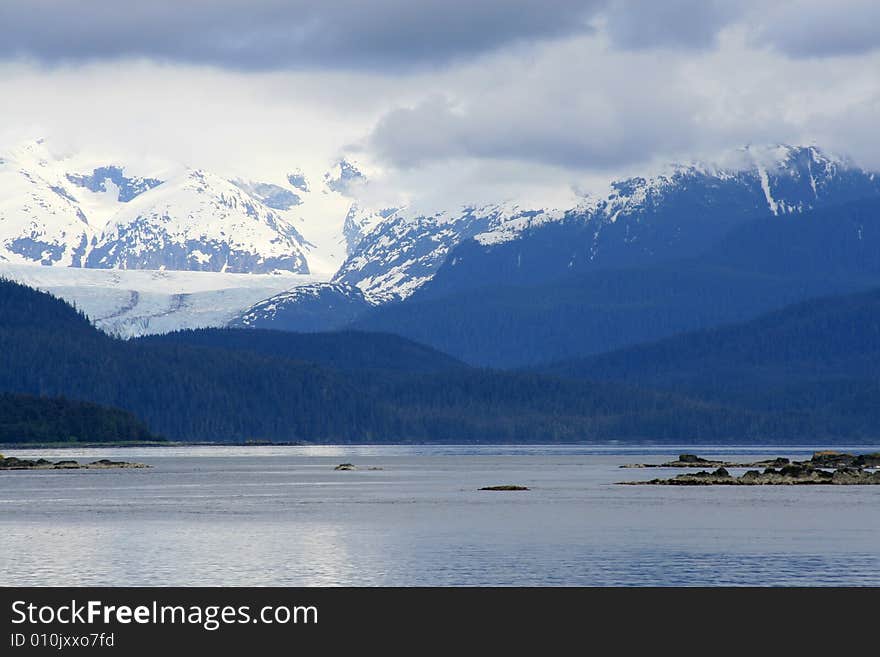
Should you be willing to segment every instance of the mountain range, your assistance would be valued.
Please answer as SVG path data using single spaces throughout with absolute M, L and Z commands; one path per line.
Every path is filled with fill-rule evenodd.
M 507 367 L 588 354 L 725 321 L 733 321 L 818 294 L 852 291 L 874 280 L 874 270 L 818 271 L 811 263 L 836 240 L 851 240 L 870 254 L 875 237 L 870 220 L 847 219 L 846 203 L 880 198 L 880 177 L 815 147 L 749 147 L 727 155 L 724 164 L 670 165 L 663 174 L 613 181 L 604 193 L 586 196 L 572 209 L 527 208 L 513 202 L 420 213 L 415 206 L 370 208 L 357 197 L 370 182 L 355 164 L 342 159 L 323 174 L 307 174 L 295 167 L 268 183 L 183 167 L 136 176 L 119 164 L 85 167 L 88 158 L 55 157 L 44 142 L 23 145 L 0 162 L 0 273 L 58 294 L 81 307 L 103 328 L 125 337 L 202 326 L 253 327 L 305 331 L 357 328 L 401 333 L 473 363 Z M 799 248 L 800 265 L 770 273 L 748 261 L 755 249 L 763 249 L 770 264 Z M 27 263 L 117 273 L 50 276 L 22 266 Z M 179 272 L 153 282 L 127 272 Z M 832 257 L 845 264 L 849 246 L 841 246 Z M 275 283 L 258 277 L 267 273 L 280 278 Z M 826 209 L 827 220 L 813 220 Z
M 322 293 L 326 303 L 323 324 L 315 289 L 309 296 L 283 293 L 243 312 L 232 325 L 272 327 L 294 330 L 334 329 L 350 325 L 379 330 L 395 330 L 448 351 L 471 362 L 504 366 L 554 357 L 553 353 L 538 353 L 525 359 L 491 353 L 497 330 L 485 331 L 486 341 L 469 346 L 460 343 L 488 323 L 503 331 L 486 313 L 494 313 L 500 322 L 523 327 L 522 338 L 533 333 L 527 317 L 510 315 L 512 304 L 530 307 L 540 325 L 557 312 L 534 298 L 550 300 L 563 294 L 562 304 L 588 309 L 597 290 L 636 278 L 654 279 L 653 267 L 669 268 L 669 263 L 682 262 L 678 277 L 700 278 L 682 261 L 701 258 L 700 268 L 716 266 L 708 252 L 735 231 L 753 230 L 753 241 L 785 251 L 785 240 L 820 249 L 827 237 L 808 227 L 806 237 L 799 237 L 799 219 L 854 202 L 880 198 L 880 177 L 812 147 L 782 146 L 770 149 L 745 149 L 732 155 L 727 167 L 701 165 L 673 166 L 666 175 L 613 182 L 607 195 L 586 197 L 574 209 L 524 209 L 511 203 L 422 215 L 402 207 L 371 226 Z M 847 286 L 822 288 L 821 281 L 800 292 L 781 293 L 748 313 Z M 874 235 L 844 218 L 836 229 L 832 218 L 829 233 L 864 239 L 866 248 Z M 582 318 L 566 313 L 558 322 L 581 322 Z M 615 345 L 599 343 L 580 352 L 598 351 Z M 765 241 L 760 235 L 766 228 L 778 241 Z M 693 328 L 699 325 L 669 326 L 670 330 Z M 735 319 L 744 315 L 732 313 L 718 319 Z M 541 338 L 553 345 L 553 334 Z
M 0 158 L 0 262 L 117 270 L 152 270 L 295 275 L 312 274 L 312 280 L 292 280 L 288 289 L 322 280 L 329 285 L 326 294 L 314 289 L 308 294 L 285 294 L 258 307 L 240 307 L 236 325 L 262 325 L 274 320 L 296 329 L 300 303 L 306 306 L 307 328 L 319 327 L 316 295 L 327 299 L 325 328 L 346 325 L 356 308 L 390 305 L 417 295 L 424 299 L 491 285 L 528 286 L 601 269 L 638 266 L 697 255 L 741 223 L 760 218 L 791 218 L 813 210 L 880 195 L 880 179 L 842 158 L 828 155 L 815 147 L 783 146 L 741 149 L 724 157 L 725 164 L 670 165 L 661 175 L 612 181 L 605 192 L 583 196 L 573 208 L 534 208 L 511 201 L 481 206 L 453 207 L 424 214 L 417 207 L 371 207 L 358 197 L 370 182 L 354 163 L 342 159 L 322 175 L 308 176 L 296 167 L 268 182 L 223 177 L 207 170 L 182 167 L 136 176 L 121 164 L 100 164 L 83 170 L 89 158 L 55 157 L 44 143 L 34 141 Z M 271 319 L 260 308 L 271 308 Z
M 338 181 L 357 169 L 347 161 L 313 184 L 297 169 L 281 184 L 227 178 L 203 169 L 174 165 L 152 175 L 134 175 L 125 164 L 96 163 L 89 155 L 56 156 L 43 141 L 26 143 L 0 158 L 0 262 L 122 270 L 135 269 L 250 273 L 333 273 L 345 255 L 343 223 L 352 203 L 344 194 L 348 186 Z M 315 229 L 308 240 L 298 231 L 304 217 L 328 212 L 327 206 L 339 216 L 326 231 Z

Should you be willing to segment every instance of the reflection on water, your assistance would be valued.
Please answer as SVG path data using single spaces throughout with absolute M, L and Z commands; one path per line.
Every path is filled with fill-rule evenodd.
M 139 460 L 155 466 L 146 470 L 0 472 L 0 585 L 701 585 L 880 585 L 880 487 L 622 487 L 613 482 L 645 477 L 645 471 L 618 469 L 623 462 L 664 460 L 679 453 L 675 447 L 211 447 L 12 452 L 8 455 L 59 458 Z M 767 453 L 802 458 L 810 449 L 751 448 L 745 449 L 689 448 L 704 455 L 766 457 Z M 533 490 L 516 493 L 478 492 L 480 486 L 506 483 L 525 484 Z M 332 466 L 345 461 L 384 469 L 335 472 Z

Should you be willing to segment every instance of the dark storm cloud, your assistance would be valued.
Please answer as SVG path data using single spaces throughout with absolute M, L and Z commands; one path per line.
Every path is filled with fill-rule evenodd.
M 522 40 L 531 41 L 589 32 L 589 21 L 605 0 L 482 0 L 464 3 L 451 0 L 165 0 L 128 2 L 117 0 L 1 0 L 0 5 L 0 57 L 26 57 L 53 64 L 123 57 L 144 57 L 170 61 L 217 65 L 225 68 L 262 70 L 319 68 L 378 69 L 405 69 L 442 63 L 485 52 Z
M 719 34 L 724 28 L 736 24 L 741 27 L 752 45 L 768 47 L 792 58 L 856 55 L 880 48 L 880 2 L 876 0 L 777 0 L 770 2 L 759 0 L 610 0 L 602 14 L 605 34 L 615 47 L 630 50 L 665 48 L 709 49 L 716 46 Z
M 794 57 L 860 53 L 880 46 L 880 4 L 875 0 L 780 0 L 769 4 L 758 0 L 441 0 L 149 0 L 138 2 L 115 0 L 1 0 L 0 5 L 0 58 L 24 57 L 51 64 L 140 57 L 173 62 L 204 64 L 241 70 L 365 69 L 392 72 L 440 65 L 493 51 L 516 42 L 531 42 L 603 31 L 612 47 L 627 50 L 660 48 L 709 49 L 715 45 L 719 32 L 735 22 L 744 27 L 752 43 L 767 46 Z

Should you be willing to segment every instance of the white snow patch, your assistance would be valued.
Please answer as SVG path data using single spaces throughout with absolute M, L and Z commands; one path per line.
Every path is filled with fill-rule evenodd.
M 774 199 L 771 192 L 768 173 L 764 166 L 758 165 L 758 171 L 760 179 L 761 187 L 763 191 L 769 207 L 774 216 L 778 214 L 778 204 Z

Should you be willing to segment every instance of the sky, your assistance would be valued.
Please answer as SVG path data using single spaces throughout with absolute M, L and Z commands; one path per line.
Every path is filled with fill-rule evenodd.
M 100 153 L 147 168 L 169 161 L 212 169 L 226 175 L 279 182 L 295 167 L 317 172 L 341 156 L 357 160 L 374 180 L 369 191 L 379 201 L 423 199 L 474 203 L 512 198 L 563 205 L 611 177 L 652 171 L 664 162 L 712 158 L 746 144 L 809 143 L 850 157 L 864 167 L 880 169 L 880 4 L 874 0 L 644 0 L 286 0 L 154 0 L 145 4 L 112 0 L 3 0 L 0 8 L 0 149 L 36 136 L 46 138 L 56 151 Z

